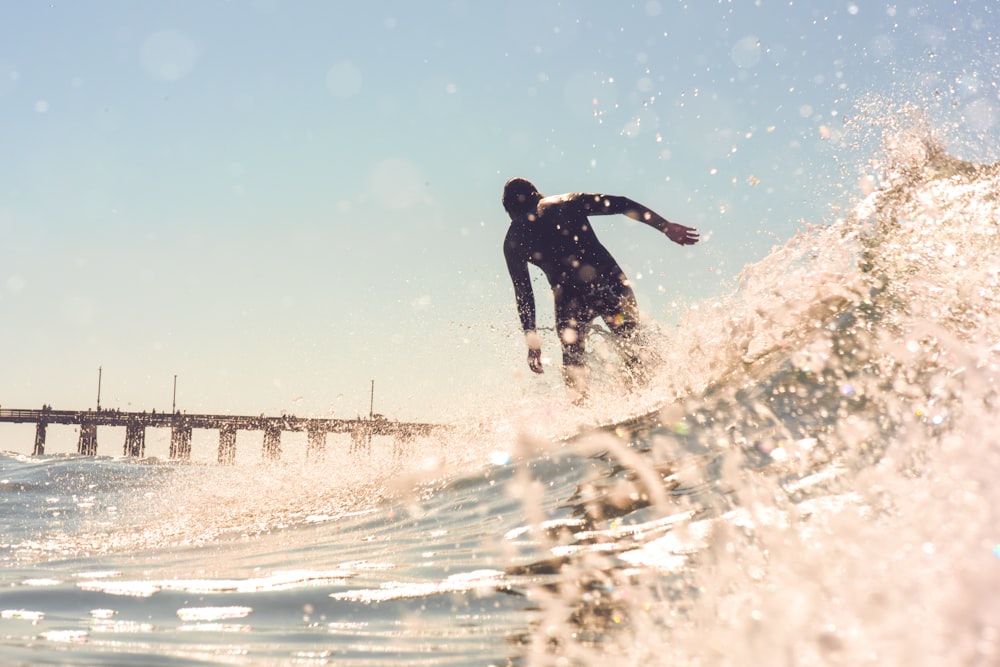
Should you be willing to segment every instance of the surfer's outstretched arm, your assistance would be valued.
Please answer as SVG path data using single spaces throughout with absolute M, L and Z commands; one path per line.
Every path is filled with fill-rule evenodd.
M 672 241 L 680 245 L 693 245 L 699 241 L 699 234 L 696 229 L 669 221 L 650 209 L 638 204 L 638 207 L 631 208 L 624 212 L 626 216 L 650 226 L 662 232 Z
M 614 195 L 580 195 L 588 215 L 606 215 L 621 214 L 654 228 L 668 236 L 670 240 L 680 245 L 691 245 L 697 243 L 699 239 L 699 235 L 696 229 L 675 223 L 668 220 L 651 209 L 627 197 Z

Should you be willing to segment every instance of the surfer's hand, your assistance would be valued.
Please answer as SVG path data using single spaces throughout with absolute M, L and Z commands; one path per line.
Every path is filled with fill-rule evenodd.
M 697 243 L 699 239 L 699 234 L 696 229 L 668 221 L 666 221 L 662 228 L 663 233 L 667 235 L 670 240 L 680 245 L 691 245 Z
M 529 368 L 535 373 L 540 374 L 544 372 L 541 357 L 541 348 L 529 348 L 527 357 Z
M 533 372 L 539 374 L 543 373 L 543 367 L 541 357 L 541 339 L 535 330 L 529 330 L 525 332 L 525 339 L 528 346 L 528 352 L 527 359 L 529 367 Z

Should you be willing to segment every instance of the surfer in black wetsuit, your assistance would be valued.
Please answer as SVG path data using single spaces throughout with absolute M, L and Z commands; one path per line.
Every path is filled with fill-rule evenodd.
M 700 238 L 695 229 L 671 222 L 644 206 L 624 196 L 578 193 L 543 197 L 532 183 L 522 178 L 513 178 L 506 183 L 501 202 L 512 220 L 504 242 L 504 254 L 514 289 L 518 313 L 528 346 L 528 365 L 534 373 L 542 373 L 541 342 L 536 332 L 535 305 L 528 265 L 533 264 L 544 272 L 553 291 L 557 332 L 562 345 L 564 380 L 582 399 L 586 393 L 584 354 L 587 328 L 600 316 L 621 343 L 626 366 L 634 373 L 639 371 L 637 359 L 629 344 L 637 333 L 639 318 L 636 297 L 620 266 L 598 239 L 589 221 L 589 216 L 622 214 L 660 231 L 679 245 L 695 244 Z

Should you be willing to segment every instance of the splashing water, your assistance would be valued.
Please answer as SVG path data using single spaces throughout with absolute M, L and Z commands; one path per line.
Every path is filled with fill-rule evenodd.
M 614 462 L 608 477 L 583 483 L 578 496 L 581 527 L 546 533 L 536 512 L 535 526 L 551 553 L 561 557 L 556 581 L 532 590 L 543 611 L 530 639 L 531 664 L 598 664 L 729 665 L 996 664 L 999 648 L 1000 606 L 994 593 L 1000 584 L 1000 494 L 993 480 L 1000 468 L 996 378 L 1000 356 L 999 166 L 979 166 L 953 158 L 920 126 L 887 136 L 879 177 L 881 184 L 845 218 L 825 227 L 807 227 L 762 262 L 745 269 L 736 295 L 691 311 L 665 353 L 671 377 L 658 379 L 660 395 L 685 397 L 648 416 L 571 442 L 575 454 Z

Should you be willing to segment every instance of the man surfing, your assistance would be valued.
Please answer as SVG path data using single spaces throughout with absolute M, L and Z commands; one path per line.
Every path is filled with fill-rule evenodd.
M 586 397 L 587 388 L 584 355 L 587 330 L 596 317 L 601 317 L 619 342 L 626 368 L 632 376 L 642 372 L 631 345 L 638 331 L 639 317 L 637 301 L 629 282 L 617 262 L 599 240 L 590 224 L 589 216 L 622 214 L 656 229 L 679 245 L 692 245 L 700 239 L 695 229 L 671 222 L 645 206 L 623 196 L 581 193 L 544 197 L 530 181 L 513 177 L 505 185 L 501 202 L 512 220 L 504 244 L 504 255 L 514 289 L 517 309 L 528 347 L 528 365 L 533 372 L 542 373 L 541 340 L 536 332 L 535 303 L 528 265 L 533 264 L 543 271 L 553 291 L 557 334 L 562 346 L 564 381 L 579 401 Z

